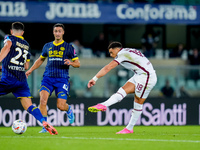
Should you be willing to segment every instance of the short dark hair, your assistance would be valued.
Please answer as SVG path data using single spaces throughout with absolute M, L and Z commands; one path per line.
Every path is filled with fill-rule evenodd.
M 113 41 L 115 42 L 110 43 L 109 47 L 108 45 L 108 51 L 111 47 L 113 49 L 119 47 L 117 48 L 122 48 L 122 44 L 119 42 Z
M 13 24 L 12 22 L 11 29 L 19 30 L 23 30 L 24 32 L 24 24 L 20 22 L 14 22 Z
M 65 28 L 63 24 L 59 23 L 58 23 L 54 25 L 53 28 L 54 29 L 56 27 L 62 27 L 64 31 L 65 29 Z

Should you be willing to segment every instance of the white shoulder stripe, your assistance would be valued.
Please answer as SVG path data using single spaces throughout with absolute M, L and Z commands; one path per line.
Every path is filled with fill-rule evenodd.
M 4 45 L 8 40 L 11 41 L 10 39 L 9 39 L 5 39 L 4 41 Z

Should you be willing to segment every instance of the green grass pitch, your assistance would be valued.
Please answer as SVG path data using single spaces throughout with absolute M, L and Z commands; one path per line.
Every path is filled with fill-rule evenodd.
M 18 135 L 12 132 L 11 127 L 0 127 L 0 150 L 200 150 L 200 126 L 134 126 L 134 134 L 122 135 L 114 134 L 124 128 L 124 126 L 92 126 L 74 127 L 70 126 L 68 127 L 56 127 L 59 135 L 51 135 L 48 133 L 43 134 L 39 134 L 38 131 L 40 131 L 41 127 L 28 127 L 26 132 L 22 135 Z

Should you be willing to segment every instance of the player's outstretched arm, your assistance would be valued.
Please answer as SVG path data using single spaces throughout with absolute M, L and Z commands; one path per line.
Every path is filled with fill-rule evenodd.
M 34 63 L 30 69 L 25 73 L 27 78 L 28 78 L 28 77 L 33 71 L 41 66 L 45 59 L 46 58 L 43 58 L 39 57 Z
M 118 66 L 118 63 L 117 62 L 113 60 L 114 61 L 112 61 L 107 65 L 100 70 L 96 75 L 97 78 L 100 78 L 107 74 L 109 71 L 113 69 L 117 66 Z
M 114 61 L 112 61 L 107 65 L 100 70 L 88 83 L 88 88 L 89 88 L 95 85 L 97 80 L 105 75 L 111 70 L 117 66 L 118 66 L 118 63 L 117 62 L 113 60 Z

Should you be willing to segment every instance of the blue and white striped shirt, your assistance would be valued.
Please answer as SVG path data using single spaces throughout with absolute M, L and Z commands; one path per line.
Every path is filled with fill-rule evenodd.
M 14 78 L 15 78 L 20 81 L 26 81 L 25 70 L 25 63 L 28 61 L 30 61 L 30 55 L 31 55 L 29 51 L 29 43 L 21 36 L 6 35 L 4 39 L 4 43 L 6 43 L 8 40 L 12 42 L 12 45 L 9 52 L 5 58 L 3 59 L 2 64 L 2 77 L 6 77 L 8 76 Z
M 73 46 L 72 45 L 68 43 L 63 40 L 63 41 L 57 44 L 54 42 L 50 42 L 45 44 L 43 48 L 42 53 L 40 57 L 43 58 L 48 58 L 46 67 L 43 76 L 46 76 L 58 78 L 69 78 L 69 74 L 68 69 L 69 71 L 69 66 L 68 66 L 64 64 L 64 59 L 70 59 L 73 61 L 77 59 L 79 59 L 78 58 Z

